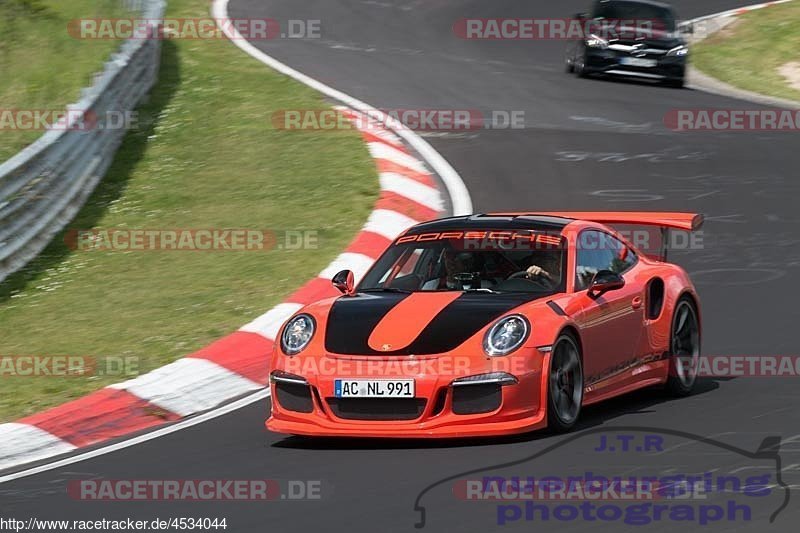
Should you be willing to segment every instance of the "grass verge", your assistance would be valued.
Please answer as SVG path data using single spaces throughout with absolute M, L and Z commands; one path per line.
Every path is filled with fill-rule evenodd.
M 160 80 L 147 103 L 139 109 L 139 127 L 127 135 L 111 169 L 71 226 L 76 229 L 238 228 L 316 232 L 316 248 L 251 252 L 187 252 L 165 251 L 135 252 L 79 252 L 68 249 L 63 235 L 56 238 L 38 259 L 0 285 L 0 355 L 74 355 L 133 358 L 144 373 L 200 348 L 243 325 L 277 303 L 325 267 L 342 250 L 365 221 L 378 194 L 375 166 L 357 132 L 339 130 L 318 133 L 281 131 L 271 127 L 271 113 L 287 109 L 316 109 L 326 106 L 317 93 L 263 66 L 224 40 L 173 40 L 163 42 Z M 8 421 L 82 395 L 125 377 L 11 377 L 0 374 L 0 421 Z M 208 17 L 204 0 L 170 0 L 169 17 Z
M 692 61 L 696 68 L 720 80 L 740 88 L 772 96 L 800 100 L 800 90 L 792 88 L 786 78 L 777 71 L 780 67 L 792 61 L 800 61 L 800 0 L 742 14 L 731 28 L 723 30 L 694 46 L 692 52 Z
M 120 0 L 0 0 L 0 110 L 22 109 L 49 110 L 63 110 L 67 104 L 74 103 L 79 99 L 80 89 L 90 85 L 93 74 L 102 70 L 104 62 L 121 42 L 117 40 L 79 40 L 70 36 L 66 30 L 69 21 L 83 17 L 118 17 L 124 14 Z M 43 132 L 29 129 L 16 129 L 8 127 L 0 131 L 0 162 L 4 161 L 41 136 Z

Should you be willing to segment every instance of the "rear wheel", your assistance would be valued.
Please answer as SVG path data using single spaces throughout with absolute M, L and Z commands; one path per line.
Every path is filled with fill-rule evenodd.
M 696 383 L 700 356 L 700 332 L 697 311 L 692 301 L 688 297 L 683 297 L 678 301 L 673 316 L 671 329 L 670 360 L 669 377 L 667 383 L 667 390 L 672 394 L 678 396 L 685 396 L 691 393 Z
M 548 394 L 548 425 L 551 430 L 558 432 L 565 432 L 572 428 L 576 423 L 580 413 L 584 386 L 580 350 L 576 341 L 570 334 L 564 334 L 559 337 L 553 347 L 550 368 Z

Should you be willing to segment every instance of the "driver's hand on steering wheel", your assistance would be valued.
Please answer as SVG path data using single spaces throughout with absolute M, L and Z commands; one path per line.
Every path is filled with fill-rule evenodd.
M 549 279 L 553 279 L 552 278 L 551 274 L 542 268 L 536 265 L 531 265 L 526 271 L 527 277 L 544 276 Z

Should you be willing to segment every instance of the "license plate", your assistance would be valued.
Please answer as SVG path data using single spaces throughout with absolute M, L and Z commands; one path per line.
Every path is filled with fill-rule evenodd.
M 657 61 L 653 59 L 638 58 L 632 57 L 626 57 L 621 59 L 621 64 L 631 66 L 648 68 L 657 67 Z
M 415 383 L 413 379 L 384 380 L 335 379 L 334 395 L 338 398 L 415 398 Z

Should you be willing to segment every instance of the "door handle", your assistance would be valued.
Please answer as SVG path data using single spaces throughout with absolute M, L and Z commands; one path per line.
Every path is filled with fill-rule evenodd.
M 643 301 L 642 297 L 638 296 L 637 296 L 633 298 L 632 303 L 632 307 L 633 309 L 637 309 L 641 308 Z

